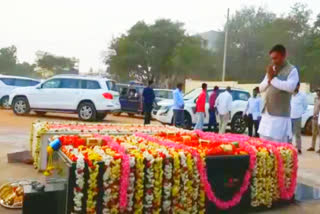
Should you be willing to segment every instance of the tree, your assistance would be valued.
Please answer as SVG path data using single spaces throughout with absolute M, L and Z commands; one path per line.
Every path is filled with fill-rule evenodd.
M 16 53 L 17 55 L 17 50 L 15 46 L 11 46 L 9 47 L 1 48 L 0 51 L 0 72 L 4 74 L 13 74 L 15 70 L 15 67 L 17 62 L 17 58 Z
M 313 27 L 314 31 L 317 31 L 315 32 L 320 33 L 320 12 L 317 16 L 317 18 L 315 22 L 314 21 L 314 26 Z
M 293 64 L 299 67 L 300 77 L 302 81 L 310 82 L 314 87 L 318 80 L 317 76 L 320 70 L 318 61 L 320 58 L 319 49 L 320 51 L 319 41 L 320 35 L 319 31 L 320 23 L 320 14 L 312 27 L 310 24 L 310 18 L 311 12 L 306 5 L 297 3 L 292 6 L 288 14 L 279 16 L 262 8 L 246 7 L 236 12 L 231 18 L 229 28 L 230 28 L 229 35 L 227 65 L 226 78 L 229 80 L 236 80 L 242 82 L 260 82 L 264 75 L 266 66 L 270 61 L 268 54 L 271 47 L 276 44 L 283 44 L 287 49 L 289 57 L 289 61 Z M 222 62 L 223 48 L 221 45 L 217 52 L 218 62 Z M 224 44 L 224 37 L 217 40 L 217 44 Z
M 274 13 L 266 11 L 262 8 L 246 7 L 237 12 L 231 18 L 229 25 L 229 34 L 228 51 L 226 73 L 226 80 L 233 80 L 253 82 L 261 78 L 264 66 L 267 64 L 267 60 L 266 40 L 270 38 L 266 36 L 264 31 L 274 22 L 276 16 Z M 220 58 L 219 62 L 222 63 L 223 50 L 223 46 L 219 47 L 217 54 Z M 224 39 L 222 36 L 217 42 L 217 44 L 224 44 Z
M 17 49 L 14 45 L 9 47 L 1 48 L 0 51 L 0 73 L 9 75 L 13 75 L 26 76 L 37 78 L 37 74 L 34 69 L 35 69 L 35 65 L 32 65 L 26 62 L 20 63 L 18 62 L 17 57 Z
M 160 19 L 150 26 L 144 22 L 138 22 L 125 34 L 112 40 L 108 54 L 104 62 L 108 65 L 109 73 L 120 81 L 126 81 L 133 79 L 145 82 L 152 79 L 159 85 L 171 86 L 179 77 L 185 77 L 192 74 L 191 70 L 200 74 L 212 68 L 212 62 L 209 61 L 211 66 L 204 66 L 201 60 L 210 58 L 212 55 L 202 47 L 202 42 L 200 38 L 192 37 L 186 34 L 182 23 L 172 21 L 164 19 Z
M 69 73 L 70 71 L 77 70 L 76 67 L 78 60 L 74 58 L 69 58 L 61 56 L 56 56 L 50 53 L 46 52 L 38 51 L 36 54 L 37 57 L 36 62 L 38 72 L 44 77 L 46 77 L 57 74 L 65 73 Z

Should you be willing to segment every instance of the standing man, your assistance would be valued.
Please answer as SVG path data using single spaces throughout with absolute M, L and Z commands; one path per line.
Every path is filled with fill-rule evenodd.
M 184 125 L 184 101 L 182 91 L 183 84 L 178 82 L 177 87 L 173 92 L 173 97 L 174 103 L 173 107 L 174 117 L 174 125 L 177 127 L 183 127 Z
M 212 131 L 212 125 L 213 127 L 213 131 L 216 131 L 217 129 L 216 113 L 215 108 L 215 103 L 218 95 L 219 89 L 219 87 L 217 86 L 215 86 L 213 91 L 210 96 L 209 101 L 209 123 L 208 127 L 209 131 Z
M 319 116 L 320 106 L 320 89 L 319 87 L 316 91 L 317 95 L 314 102 L 314 110 L 312 124 L 312 146 L 306 151 L 315 151 L 315 147 L 318 133 L 320 133 L 319 130 L 318 124 L 318 120 L 320 120 Z M 320 149 L 316 152 L 319 153 L 320 153 Z M 320 145 L 319 146 L 320 148 Z
M 197 122 L 195 128 L 193 129 L 198 130 L 203 130 L 204 119 L 206 116 L 205 108 L 207 93 L 207 85 L 208 84 L 204 83 L 202 85 L 202 92 L 200 94 L 196 103 L 196 104 Z
M 245 111 L 244 114 L 245 115 L 247 119 L 248 129 L 248 133 L 251 138 L 253 135 L 253 125 L 255 129 L 255 133 L 254 135 L 255 137 L 259 137 L 258 131 L 259 127 L 260 120 L 261 116 L 261 106 L 262 101 L 260 97 L 258 97 L 259 89 L 258 87 L 257 87 L 253 89 L 253 97 L 250 97 Z
M 152 87 L 153 82 L 151 79 L 148 83 L 148 86 L 144 88 L 143 93 L 143 104 L 144 114 L 144 123 L 145 125 L 150 124 L 151 120 L 151 114 L 155 97 L 154 91 Z
M 220 134 L 224 134 L 226 131 L 226 127 L 231 117 L 232 104 L 233 98 L 232 100 L 231 89 L 230 87 L 227 87 L 226 91 L 220 94 L 219 95 L 216 101 L 215 105 L 217 108 L 218 113 L 220 121 L 219 126 L 219 132 Z
M 298 153 L 301 154 L 301 121 L 302 115 L 306 112 L 308 105 L 306 95 L 299 91 L 300 87 L 300 83 L 299 82 L 292 96 L 291 101 L 291 115 L 293 136 L 295 136 L 296 146 L 298 150 Z
M 290 104 L 291 96 L 295 89 L 299 81 L 299 77 L 297 69 L 286 60 L 286 48 L 282 45 L 276 45 L 270 50 L 269 54 L 272 61 L 272 65 L 268 66 L 266 75 L 264 79 L 260 84 L 260 92 L 266 92 L 265 104 L 258 132 L 263 139 L 278 142 L 288 143 L 292 137 L 292 128 L 290 114 Z

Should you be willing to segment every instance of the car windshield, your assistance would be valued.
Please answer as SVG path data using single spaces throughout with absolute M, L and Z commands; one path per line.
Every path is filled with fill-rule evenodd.
M 106 84 L 109 90 L 114 91 L 118 91 L 116 83 L 113 81 L 106 81 Z
M 154 90 L 155 96 L 158 98 L 167 99 L 171 99 L 172 97 L 172 93 L 171 91 L 163 90 Z
M 184 96 L 184 100 L 188 100 L 196 97 L 200 94 L 201 90 L 202 89 L 197 88 L 199 89 L 194 89 L 188 93 Z

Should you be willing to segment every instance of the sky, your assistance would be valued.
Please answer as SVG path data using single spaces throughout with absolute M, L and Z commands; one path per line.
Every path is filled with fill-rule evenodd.
M 0 48 L 15 45 L 18 50 L 18 58 L 19 62 L 25 61 L 31 63 L 35 62 L 35 55 L 36 51 L 46 51 L 60 56 L 75 57 L 80 60 L 79 67 L 81 73 L 88 72 L 90 68 L 96 70 L 105 68 L 102 62 L 104 54 L 107 50 L 111 40 L 125 32 L 138 21 L 144 20 L 147 23 L 151 23 L 160 18 L 165 18 L 185 23 L 185 28 L 189 34 L 223 29 L 226 18 L 227 8 L 230 8 L 231 16 L 236 10 L 246 6 L 261 6 L 279 14 L 284 14 L 288 12 L 291 5 L 298 1 L 292 0 L 224 0 L 220 1 L 210 0 L 161 0 L 159 1 L 149 0 L 48 0 L 0 0 Z M 307 3 L 309 7 L 313 10 L 313 17 L 320 12 L 320 0 L 300 0 L 301 3 Z

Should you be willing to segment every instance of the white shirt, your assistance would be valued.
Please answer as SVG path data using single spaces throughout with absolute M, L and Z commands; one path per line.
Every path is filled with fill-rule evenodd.
M 231 112 L 232 108 L 232 98 L 231 94 L 227 91 L 224 92 L 219 94 L 219 95 L 216 100 L 215 105 L 216 108 L 217 106 L 218 114 L 221 115 L 225 115 L 230 112 Z
M 307 99 L 305 94 L 301 92 L 296 93 L 298 94 L 293 94 L 291 98 L 291 118 L 293 119 L 297 119 L 302 117 L 302 116 L 306 111 L 308 106 Z
M 259 97 L 250 97 L 248 101 L 248 102 L 245 113 L 248 115 L 252 115 L 253 120 L 259 120 L 257 119 L 261 116 L 262 106 L 262 99 Z
M 267 112 L 263 113 L 258 132 L 260 135 L 272 138 L 281 140 L 282 139 L 292 138 L 292 134 L 291 117 L 286 117 L 272 116 Z M 280 90 L 286 91 L 290 93 L 293 93 L 299 81 L 299 75 L 297 69 L 293 68 L 288 76 L 287 80 L 281 80 L 276 77 L 272 79 L 270 84 L 276 88 Z M 267 74 L 264 79 L 259 86 L 261 92 L 266 91 L 269 86 Z

